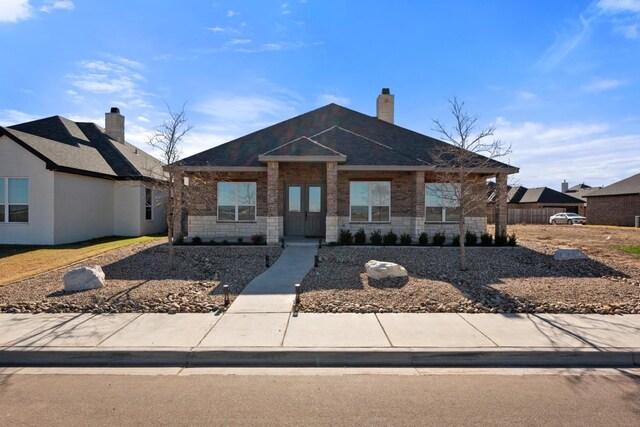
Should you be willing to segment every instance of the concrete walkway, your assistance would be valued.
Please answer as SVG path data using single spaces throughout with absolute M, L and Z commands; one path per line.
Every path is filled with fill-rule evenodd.
M 317 241 L 309 242 L 303 242 L 289 243 L 274 265 L 250 282 L 227 310 L 227 314 L 252 313 L 291 313 L 295 297 L 294 284 L 300 283 L 314 264 L 314 258 L 317 253 Z
M 82 314 L 0 314 L 0 366 L 342 366 L 498 366 L 627 367 L 640 366 L 640 315 L 615 316 L 542 314 L 538 315 L 455 314 L 325 314 L 275 312 L 271 313 L 201 314 L 122 314 L 104 315 Z

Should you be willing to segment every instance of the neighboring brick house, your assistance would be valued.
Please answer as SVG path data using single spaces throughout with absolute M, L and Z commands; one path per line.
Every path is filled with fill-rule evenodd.
M 626 226 L 635 226 L 635 216 L 640 216 L 640 173 L 597 190 L 587 195 L 589 210 L 589 216 L 588 220 L 590 224 Z
M 408 233 L 415 239 L 423 230 L 430 234 L 440 231 L 451 237 L 456 234 L 459 209 L 455 203 L 445 203 L 434 193 L 433 186 L 441 181 L 440 170 L 432 164 L 434 154 L 445 142 L 393 125 L 394 97 L 384 88 L 377 100 L 377 117 L 369 116 L 335 104 L 328 105 L 191 156 L 179 162 L 179 167 L 188 178 L 190 174 L 208 175 L 213 199 L 192 202 L 188 209 L 188 236 L 208 239 L 229 240 L 265 233 L 268 243 L 277 243 L 282 237 L 297 236 L 324 238 L 329 242 L 336 242 L 340 229 L 348 229 L 354 232 L 363 227 L 366 232 L 392 230 L 397 234 Z M 483 179 L 496 178 L 499 188 L 506 194 L 507 175 L 518 172 L 517 168 L 495 161 L 488 161 L 489 167 L 479 170 L 477 175 Z M 483 206 L 466 217 L 467 228 L 477 233 L 485 232 L 487 223 Z M 506 230 L 506 203 L 501 203 L 502 221 L 496 224 L 497 230 Z M 484 182 L 478 189 L 480 195 L 484 190 Z
M 158 179 L 164 179 L 162 165 L 158 160 L 126 142 L 124 138 L 124 118 L 116 107 L 105 115 L 106 130 L 92 123 L 75 122 L 59 116 L 55 116 L 7 127 L 0 127 L 0 244 L 57 245 L 113 235 L 132 236 L 157 233 L 166 229 L 165 210 L 155 201 L 162 197 L 155 184 Z
M 530 188 L 520 186 L 510 187 L 507 194 L 508 224 L 523 223 L 535 223 L 544 224 L 548 223 L 549 217 L 555 213 L 562 212 L 570 212 L 584 215 L 586 202 L 582 200 L 546 187 Z M 490 181 L 487 191 L 488 195 L 487 213 L 491 224 L 495 215 L 495 185 Z

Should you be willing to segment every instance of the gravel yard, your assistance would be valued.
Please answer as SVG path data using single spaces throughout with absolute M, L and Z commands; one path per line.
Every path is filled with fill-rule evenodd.
M 167 246 L 160 241 L 138 244 L 115 250 L 80 263 L 12 284 L 0 286 L 0 312 L 86 312 L 101 313 L 124 312 L 208 312 L 217 310 L 223 303 L 222 286 L 228 284 L 232 301 L 251 280 L 265 270 L 265 255 L 269 255 L 273 264 L 283 250 L 279 247 L 253 246 L 209 246 L 195 247 L 179 246 L 175 248 L 175 269 L 168 269 Z M 102 289 L 71 293 L 63 293 L 63 275 L 72 268 L 97 264 L 102 267 L 106 276 L 106 284 Z
M 463 272 L 458 269 L 458 248 L 448 247 L 323 247 L 319 252 L 321 262 L 318 268 L 312 269 L 302 283 L 303 292 L 299 309 L 305 312 L 436 312 L 495 313 L 594 313 L 609 314 L 640 313 L 640 270 L 632 258 L 611 256 L 600 249 L 590 259 L 558 262 L 553 259 L 553 253 L 558 246 L 537 241 L 519 241 L 520 247 L 487 248 L 479 247 L 467 249 L 469 270 Z M 408 270 L 409 279 L 368 280 L 363 264 L 372 259 L 399 263 Z

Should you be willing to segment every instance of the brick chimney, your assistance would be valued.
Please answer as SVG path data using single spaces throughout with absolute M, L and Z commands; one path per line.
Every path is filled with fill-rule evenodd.
M 108 136 L 114 140 L 124 144 L 125 140 L 125 117 L 120 114 L 120 110 L 116 107 L 112 107 L 108 113 L 105 113 L 105 131 Z
M 568 189 L 569 189 L 569 185 L 567 181 L 565 179 L 561 184 L 561 192 L 563 193 L 567 193 Z
M 393 124 L 394 122 L 394 95 L 390 94 L 390 88 L 383 88 L 381 94 L 377 97 L 376 114 L 377 118 Z

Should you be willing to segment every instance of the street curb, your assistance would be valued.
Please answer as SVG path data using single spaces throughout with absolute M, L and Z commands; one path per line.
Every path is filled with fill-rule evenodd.
M 85 366 L 102 367 L 163 367 L 167 366 L 192 367 L 400 367 L 556 367 L 574 368 L 585 367 L 627 368 L 640 366 L 640 349 L 532 349 L 512 348 L 508 349 L 478 348 L 472 349 L 358 348 L 174 348 L 45 348 L 12 347 L 0 349 L 0 367 L 22 366 L 77 367 Z

